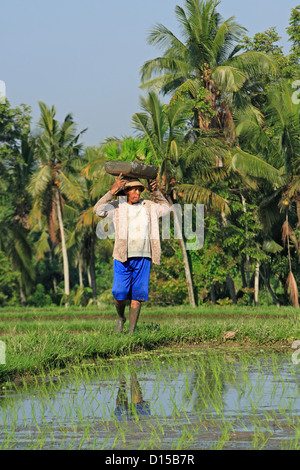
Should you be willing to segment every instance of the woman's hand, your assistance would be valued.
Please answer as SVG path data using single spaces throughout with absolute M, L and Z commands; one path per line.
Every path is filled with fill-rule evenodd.
M 151 183 L 150 180 L 148 185 L 150 192 L 152 192 L 158 189 L 158 184 L 156 179 L 152 180 L 151 179 Z
M 121 172 L 120 174 L 116 180 L 115 181 L 110 191 L 113 195 L 117 193 L 119 189 L 124 189 L 125 185 L 127 181 L 128 180 L 121 180 L 122 174 Z

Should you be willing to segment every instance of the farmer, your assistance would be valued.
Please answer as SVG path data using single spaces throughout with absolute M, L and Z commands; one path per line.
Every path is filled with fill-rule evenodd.
M 160 264 L 161 249 L 160 244 L 158 219 L 169 212 L 170 208 L 167 201 L 157 187 L 157 181 L 153 180 L 149 185 L 152 201 L 139 198 L 145 188 L 139 179 L 122 179 L 121 173 L 109 191 L 94 205 L 94 212 L 101 217 L 108 217 L 113 220 L 115 229 L 115 241 L 113 253 L 114 263 L 114 275 L 112 292 L 118 316 L 116 327 L 116 331 L 122 332 L 126 318 L 124 314 L 127 300 L 130 300 L 129 323 L 129 332 L 133 333 L 137 324 L 141 308 L 142 302 L 149 300 L 148 293 L 151 261 L 155 264 Z M 124 196 L 117 200 L 113 200 L 115 195 Z

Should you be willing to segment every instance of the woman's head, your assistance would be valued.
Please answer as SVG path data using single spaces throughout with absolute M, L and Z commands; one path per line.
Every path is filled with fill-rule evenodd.
M 144 191 L 145 187 L 144 186 L 138 179 L 133 179 L 135 180 L 127 181 L 124 188 L 124 192 L 127 197 L 127 203 L 131 204 L 135 204 L 139 201 L 141 192 Z

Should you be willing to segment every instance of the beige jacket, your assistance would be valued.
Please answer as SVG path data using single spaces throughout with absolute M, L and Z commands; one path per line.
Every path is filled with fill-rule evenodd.
M 127 259 L 127 210 L 126 197 L 119 196 L 119 200 L 114 200 L 114 195 L 109 191 L 94 205 L 94 211 L 100 218 L 108 217 L 113 220 L 115 229 L 115 241 L 113 253 L 112 257 L 124 263 Z M 153 264 L 160 264 L 161 251 L 159 231 L 159 218 L 169 213 L 170 207 L 167 201 L 160 191 L 158 190 L 152 193 L 154 201 L 140 199 L 140 201 L 146 208 L 148 217 L 149 235 L 151 251 L 151 256 Z

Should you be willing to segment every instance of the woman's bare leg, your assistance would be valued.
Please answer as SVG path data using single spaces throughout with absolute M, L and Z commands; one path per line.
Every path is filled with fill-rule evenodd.
M 125 322 L 126 322 L 126 318 L 124 314 L 125 309 L 126 305 L 126 300 L 120 300 L 120 301 L 115 299 L 115 306 L 117 311 L 118 317 L 115 329 L 116 331 L 121 332 L 123 331 L 123 327 Z
M 142 304 L 140 301 L 135 300 L 131 300 L 130 308 L 129 327 L 129 333 L 133 333 L 136 327 L 138 320 Z

